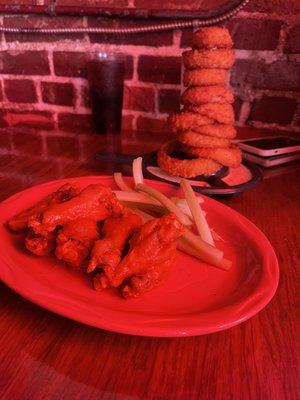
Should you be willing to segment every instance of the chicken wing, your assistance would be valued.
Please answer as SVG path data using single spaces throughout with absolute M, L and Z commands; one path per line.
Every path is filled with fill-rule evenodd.
M 37 234 L 31 229 L 30 229 L 25 239 L 25 245 L 28 250 L 32 253 L 39 256 L 43 256 L 48 254 L 54 250 L 55 248 L 55 241 L 56 237 L 54 232 L 50 232 L 45 236 L 39 235 L 41 234 Z
M 130 251 L 118 265 L 113 270 L 109 269 L 104 272 L 111 286 L 116 287 L 120 287 L 122 295 L 126 298 L 132 298 L 140 296 L 141 294 L 150 290 L 161 282 L 167 274 L 176 256 L 176 241 L 182 234 L 184 229 L 182 225 L 173 214 L 168 214 L 164 216 L 150 221 L 141 227 L 139 231 L 135 234 L 130 243 Z
M 103 271 L 97 274 L 94 279 L 94 286 L 97 291 L 105 288 L 110 285 L 105 276 L 105 272 L 109 269 L 113 269 L 120 263 L 122 254 L 128 240 L 132 235 L 136 231 L 142 226 L 142 220 L 140 216 L 131 212 L 121 216 L 108 218 L 104 223 L 103 228 L 103 238 L 95 242 L 94 246 L 92 250 L 91 257 L 88 267 L 87 272 L 91 272 L 95 269 Z
M 67 183 L 62 186 L 57 190 L 46 197 L 31 207 L 16 215 L 7 222 L 7 226 L 12 230 L 17 232 L 25 230 L 27 227 L 29 218 L 34 215 L 39 214 L 45 211 L 49 207 L 55 204 L 65 202 L 78 195 L 80 191 L 80 187 L 77 183 L 71 182 L 73 183 Z
M 75 268 L 79 268 L 87 258 L 94 243 L 99 237 L 97 222 L 94 220 L 86 218 L 81 218 L 68 222 L 58 233 L 56 240 L 57 248 L 56 246 L 55 254 L 58 258 L 65 261 L 69 265 Z
M 79 195 L 61 204 L 55 204 L 46 209 L 44 213 L 38 213 L 30 217 L 28 224 L 35 232 L 44 235 L 54 230 L 59 226 L 63 226 L 73 220 L 80 218 L 88 218 L 94 221 L 100 221 L 105 219 L 109 216 L 115 214 L 121 214 L 123 207 L 118 201 L 115 195 L 110 188 L 100 184 L 91 184 L 80 192 Z

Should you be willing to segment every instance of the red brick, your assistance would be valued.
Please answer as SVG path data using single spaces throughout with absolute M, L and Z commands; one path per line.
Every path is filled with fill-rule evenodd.
M 245 84 L 249 84 L 256 88 L 264 89 L 283 90 L 287 90 L 296 91 L 300 89 L 300 63 L 283 61 L 276 61 L 270 64 L 257 60 L 237 60 L 235 65 L 232 70 L 231 79 L 231 85 L 243 88 Z
M 19 131 L 21 132 L 13 132 L 12 135 L 12 142 L 15 150 L 17 150 L 23 154 L 28 154 L 32 155 L 41 154 L 43 153 L 43 141 L 41 136 L 37 134 L 26 133 Z
M 8 125 L 8 123 L 6 119 L 7 115 L 7 111 L 2 109 L 2 111 L 0 108 L 0 128 L 7 127 Z
M 11 6 L 12 10 L 10 11 L 14 12 L 23 11 L 23 9 L 28 10 L 41 11 L 47 7 L 43 7 L 51 4 L 51 0 L 42 0 L 44 1 L 38 0 L 0 0 L 0 5 L 4 7 L 5 6 Z
M 20 80 L 12 79 L 8 80 L 4 79 L 4 85 L 5 91 L 7 98 L 10 102 L 23 103 L 35 103 L 37 99 L 36 91 L 33 80 Z
M 162 2 L 162 0 L 135 0 L 135 7 L 138 8 L 161 10 L 162 8 L 167 11 L 168 10 L 189 10 L 194 11 L 203 10 L 201 11 L 207 10 L 211 10 L 211 2 L 209 1 L 204 2 L 203 0 L 170 0 Z
M 5 130 L 6 131 L 0 131 L 0 149 L 4 149 L 10 151 L 12 149 L 11 142 L 11 134 Z
M 58 126 L 60 130 L 71 132 L 77 132 L 82 133 L 89 132 L 93 130 L 92 117 L 90 114 L 80 114 L 64 113 L 60 113 L 62 114 L 58 114 Z
M 0 117 L 0 126 L 6 126 L 25 127 L 23 126 L 42 129 L 48 130 L 54 128 L 54 122 L 52 113 L 45 111 L 26 111 L 6 110 L 2 110 Z
M 282 26 L 282 22 L 277 20 L 257 19 L 238 19 L 232 19 L 226 24 L 229 30 L 233 39 L 234 44 L 234 48 L 238 49 L 253 50 L 273 50 L 277 48 L 281 26 Z
M 253 0 L 248 3 L 244 9 L 245 11 L 256 12 L 270 13 L 285 14 L 295 14 L 300 11 L 300 5 L 299 0 L 271 0 L 273 1 L 267 0 Z
M 146 33 L 114 35 L 112 34 L 90 34 L 90 42 L 94 43 L 127 44 L 149 46 L 159 47 L 160 46 L 168 46 L 172 45 L 173 39 L 173 31 L 164 31 L 160 32 L 156 32 Z M 138 27 L 142 25 L 149 24 L 147 21 L 141 20 L 143 21 L 130 20 L 126 19 L 126 21 L 118 19 L 119 20 L 109 20 L 101 18 L 98 19 L 94 18 L 89 18 L 88 23 L 88 27 L 109 27 L 120 28 L 125 26 L 128 27 Z M 151 21 L 150 24 L 154 24 Z
M 192 47 L 192 43 L 193 29 L 185 29 L 181 31 L 183 32 L 182 33 L 181 38 L 180 47 Z
M 0 3 L 0 13 L 3 14 L 8 14 L 21 13 L 26 14 L 30 12 L 33 13 L 45 13 L 49 12 L 49 7 L 51 0 L 1 0 Z
M 80 152 L 78 140 L 76 137 L 53 136 L 51 135 L 46 138 L 47 152 L 48 156 L 71 157 L 75 159 L 78 159 Z
M 88 53 L 80 52 L 64 52 L 60 51 L 53 53 L 54 66 L 55 72 L 57 76 L 78 77 L 82 77 L 87 78 L 87 72 L 86 63 L 89 57 Z M 125 79 L 131 79 L 133 75 L 133 60 L 132 56 L 127 55 L 125 59 Z
M 48 60 L 48 56 L 46 51 L 21 51 L 12 50 L 8 51 L 0 51 L 0 73 L 5 74 L 37 75 L 47 75 L 50 73 Z
M 133 130 L 133 124 L 134 116 L 130 115 L 123 115 L 122 120 L 122 130 L 127 131 Z
M 286 53 L 290 53 L 294 54 L 296 53 L 300 53 L 300 25 L 298 25 L 293 27 L 288 31 L 288 33 L 286 39 L 286 43 L 284 48 L 284 52 Z
M 292 120 L 297 107 L 297 100 L 283 97 L 275 97 L 263 96 L 262 98 L 254 101 L 252 109 L 250 115 L 249 119 L 254 121 L 258 121 L 268 123 L 275 123 L 283 125 L 290 124 Z
M 282 25 L 281 21 L 262 19 L 235 18 L 228 21 L 226 25 L 230 31 L 234 42 L 234 48 L 238 49 L 261 50 L 269 50 L 276 49 L 278 42 L 280 31 Z M 192 41 L 193 29 L 186 29 L 182 31 L 180 47 L 192 47 Z
M 168 113 L 175 112 L 179 111 L 180 107 L 180 92 L 179 90 L 167 89 L 161 89 L 159 93 L 159 111 L 162 113 Z
M 73 84 L 69 83 L 42 82 L 41 83 L 41 88 L 43 101 L 46 103 L 52 104 L 69 106 L 73 106 L 75 102 L 75 95 L 74 88 Z
M 33 1 L 31 0 L 20 0 L 22 1 L 18 0 L 0 0 L 0 4 L 2 5 L 2 4 L 6 5 L 7 4 L 17 5 L 21 3 L 21 4 L 28 5 L 32 5 Z
M 166 120 L 164 120 L 139 116 L 137 120 L 137 129 L 143 131 L 160 133 L 161 132 L 166 132 L 168 129 Z
M 66 16 L 62 17 L 58 16 L 52 17 L 38 15 L 32 15 L 28 16 L 8 16 L 3 18 L 3 26 L 8 27 L 17 28 L 21 27 L 28 28 L 82 28 L 84 25 L 82 18 Z M 6 42 L 16 42 L 14 41 L 23 42 L 53 42 L 61 40 L 82 40 L 84 36 L 83 34 L 72 34 L 71 36 L 64 34 L 57 35 L 51 34 L 39 34 L 41 33 L 27 34 L 5 33 Z
M 120 8 L 127 7 L 128 5 L 128 0 L 57 0 L 56 3 L 57 6 L 78 6 L 93 7 L 114 8 Z
M 134 110 L 148 112 L 154 111 L 155 97 L 154 99 L 155 94 L 153 89 L 149 88 L 137 87 L 131 87 L 125 86 L 123 108 L 129 110 Z
M 125 74 L 124 78 L 125 80 L 129 80 L 132 79 L 133 75 L 133 57 L 129 55 L 126 55 L 125 62 Z
M 86 63 L 87 59 L 87 54 L 83 52 L 67 52 L 59 51 L 53 53 L 53 57 L 55 73 L 57 76 L 80 77 L 87 77 Z
M 141 81 L 150 82 L 161 83 L 180 84 L 181 78 L 181 57 L 160 57 L 153 56 L 143 55 L 139 57 L 138 64 L 138 76 Z
M 31 6 L 35 4 L 33 3 L 41 3 L 41 1 L 37 0 L 0 0 L 0 4 L 7 5 L 7 4 L 12 5 L 29 5 Z M 51 0 L 43 0 L 42 3 L 46 5 L 49 5 L 51 2 Z

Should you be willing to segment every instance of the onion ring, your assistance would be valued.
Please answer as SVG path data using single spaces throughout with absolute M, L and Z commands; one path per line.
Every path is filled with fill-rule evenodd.
M 182 147 L 183 152 L 189 155 L 194 156 L 205 157 L 203 158 L 211 159 L 225 166 L 230 167 L 236 167 L 240 165 L 242 160 L 242 153 L 239 147 L 232 145 L 227 148 L 197 148 L 184 145 Z
M 186 112 L 185 111 L 178 113 L 169 115 L 169 117 L 168 122 L 170 127 L 173 132 L 181 131 L 189 129 L 191 129 L 196 126 L 207 125 L 208 125 L 214 122 L 214 121 L 206 116 L 201 115 L 193 112 Z
M 231 142 L 227 139 L 223 138 L 218 138 L 216 137 L 203 135 L 193 131 L 180 132 L 177 138 L 179 142 L 185 145 L 197 148 L 201 147 L 208 148 L 222 148 L 229 147 L 230 143 Z
M 171 142 L 166 144 L 158 150 L 157 160 L 159 167 L 166 171 L 172 175 L 178 176 L 186 178 L 193 178 L 200 175 L 210 175 L 217 171 L 221 168 L 220 164 L 210 159 L 201 158 L 187 159 L 178 159 L 170 156 L 169 154 L 178 149 L 176 142 Z
M 234 63 L 235 59 L 233 50 L 227 50 L 220 49 L 216 50 L 190 50 L 183 52 L 182 56 L 183 58 L 183 62 L 186 68 L 215 68 L 228 69 L 232 67 Z
M 233 139 L 236 135 L 236 130 L 233 125 L 225 124 L 219 124 L 215 124 L 199 126 L 194 126 L 192 130 L 195 132 L 208 136 L 210 136 L 229 139 Z
M 192 39 L 193 46 L 200 49 L 203 48 L 208 49 L 221 48 L 225 49 L 232 48 L 233 44 L 230 34 L 227 28 L 221 27 L 207 27 L 205 28 L 201 28 L 194 32 Z
M 185 70 L 183 76 L 183 84 L 186 86 L 200 86 L 221 85 L 225 85 L 228 80 L 228 74 L 227 70 L 223 69 L 216 69 L 212 68 L 210 69 L 204 68 L 202 69 Z
M 196 106 L 192 106 L 190 105 L 184 108 L 190 111 L 195 112 L 213 119 L 219 123 L 228 124 L 233 124 L 234 122 L 234 113 L 232 105 L 230 104 L 206 103 L 208 104 L 203 104 Z
M 215 86 L 200 87 L 196 86 L 187 88 L 184 92 L 181 97 L 181 102 L 184 104 L 189 104 L 196 105 L 210 103 L 216 103 L 220 104 L 229 103 L 233 103 L 234 100 L 232 92 L 227 86 L 223 85 L 213 85 Z

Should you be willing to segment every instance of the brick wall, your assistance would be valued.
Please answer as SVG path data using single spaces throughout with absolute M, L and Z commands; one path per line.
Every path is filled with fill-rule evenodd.
M 1 104 L 0 119 L 0 127 L 9 126 L 33 125 L 47 129 L 57 128 L 68 131 L 91 130 L 91 122 L 85 64 L 86 52 L 98 50 L 120 50 L 127 53 L 123 127 L 127 129 L 136 129 L 156 132 L 166 129 L 165 120 L 168 113 L 178 110 L 181 85 L 181 52 L 190 46 L 191 30 L 142 34 L 130 36 L 92 35 L 61 36 L 5 34 L 1 36 L 0 63 L 0 100 Z M 249 6 L 227 24 L 232 33 L 235 45 L 237 62 L 231 73 L 231 84 L 236 95 L 235 107 L 237 124 L 299 131 L 300 111 L 299 105 L 300 95 L 300 27 L 296 12 L 300 8 L 297 0 L 275 0 L 271 2 L 264 0 L 252 0 Z M 5 15 L 0 17 L 0 22 L 3 26 L 48 27 L 72 27 L 117 26 L 121 24 L 137 25 L 146 22 L 133 20 L 105 20 L 94 17 L 74 17 L 16 16 Z

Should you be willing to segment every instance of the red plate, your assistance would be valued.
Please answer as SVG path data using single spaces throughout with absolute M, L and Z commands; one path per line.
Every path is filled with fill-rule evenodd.
M 115 188 L 112 178 L 96 176 L 73 178 L 51 182 L 28 189 L 9 198 L 0 205 L 0 237 L 1 241 L 0 260 L 0 278 L 12 289 L 27 299 L 47 309 L 69 318 L 96 327 L 118 332 L 146 336 L 167 337 L 201 335 L 223 330 L 245 321 L 261 310 L 272 298 L 277 288 L 279 276 L 278 262 L 270 243 L 259 229 L 243 216 L 215 200 L 205 197 L 204 207 L 210 225 L 225 240 L 216 244 L 234 264 L 228 273 L 209 266 L 181 252 L 168 278 L 162 285 L 138 299 L 124 300 L 113 289 L 99 293 L 92 289 L 88 278 L 82 273 L 73 272 L 53 257 L 37 257 L 26 252 L 23 243 L 23 236 L 9 233 L 3 225 L 8 219 L 68 181 L 78 181 L 83 188 L 89 184 L 99 182 Z M 169 195 L 180 195 L 178 189 L 164 183 L 149 181 L 152 186 Z

